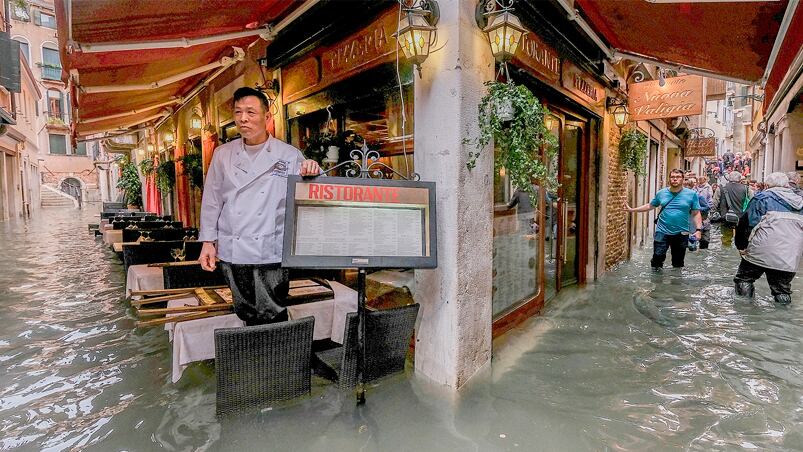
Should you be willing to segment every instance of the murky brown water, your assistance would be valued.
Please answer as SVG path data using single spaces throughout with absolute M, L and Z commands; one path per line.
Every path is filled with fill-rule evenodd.
M 86 232 L 86 224 L 97 220 L 88 212 L 77 218 L 72 210 L 50 210 L 28 222 L 0 223 L 0 382 L 0 449 L 51 450 L 260 450 L 337 451 L 370 450 L 409 451 L 722 449 L 803 450 L 803 283 L 800 276 L 794 281 L 795 301 L 789 308 L 773 305 L 765 280 L 757 284 L 758 298 L 752 303 L 733 296 L 730 279 L 739 260 L 732 249 L 690 254 L 686 269 L 655 274 L 647 270 L 648 255 L 639 255 L 592 287 L 566 291 L 539 316 L 497 341 L 493 365 L 455 396 L 415 376 L 391 378 L 370 389 L 366 407 L 356 408 L 351 394 L 341 394 L 316 379 L 311 397 L 248 416 L 218 420 L 214 416 L 214 367 L 208 362 L 189 367 L 179 384 L 170 384 L 170 352 L 166 335 L 161 329 L 134 330 L 132 315 L 123 299 L 123 269 L 111 252 Z

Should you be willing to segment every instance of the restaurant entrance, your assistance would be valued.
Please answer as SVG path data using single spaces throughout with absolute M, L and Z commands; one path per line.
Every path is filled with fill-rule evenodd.
M 587 159 L 587 150 L 589 142 L 589 120 L 549 104 L 550 114 L 547 118 L 547 127 L 559 140 L 559 152 L 549 163 L 550 172 L 559 181 L 560 186 L 556 192 L 546 194 L 544 222 L 548 227 L 544 235 L 546 254 L 544 262 L 545 284 L 545 299 L 548 300 L 563 288 L 575 284 L 581 280 L 581 270 L 586 263 L 582 252 L 585 248 L 586 224 L 584 178 L 583 162 Z

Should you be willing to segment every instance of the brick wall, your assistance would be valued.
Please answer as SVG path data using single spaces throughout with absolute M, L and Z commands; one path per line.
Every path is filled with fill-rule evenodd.
M 628 238 L 627 225 L 628 215 L 623 208 L 623 204 L 628 198 L 628 173 L 621 168 L 618 148 L 621 132 L 619 127 L 609 127 L 609 146 L 607 150 L 608 168 L 607 178 L 608 190 L 608 195 L 605 201 L 607 211 L 605 220 L 607 225 L 605 240 L 606 245 L 604 258 L 606 271 L 618 263 L 628 259 Z

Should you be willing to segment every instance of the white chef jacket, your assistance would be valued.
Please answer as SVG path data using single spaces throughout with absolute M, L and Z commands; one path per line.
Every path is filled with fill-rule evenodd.
M 222 145 L 215 150 L 205 181 L 202 202 L 199 237 L 199 241 L 217 241 L 217 255 L 221 260 L 236 264 L 255 264 L 278 263 L 282 258 L 287 182 L 287 175 L 299 175 L 304 155 L 296 148 L 270 136 L 253 161 L 245 151 L 242 139 L 237 139 Z

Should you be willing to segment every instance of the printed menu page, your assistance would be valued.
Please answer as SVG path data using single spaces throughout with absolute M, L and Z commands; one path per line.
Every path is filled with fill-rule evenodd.
M 295 255 L 333 256 L 424 256 L 422 224 L 424 209 L 415 208 L 349 207 L 297 206 L 296 222 Z

